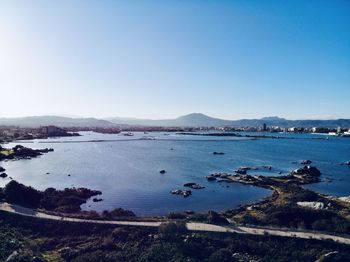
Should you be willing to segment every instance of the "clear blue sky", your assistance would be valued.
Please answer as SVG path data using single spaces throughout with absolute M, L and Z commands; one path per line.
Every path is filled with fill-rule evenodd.
M 212 116 L 231 119 L 260 117 L 276 115 L 288 118 L 321 118 L 350 117 L 350 1 L 323 1 L 317 0 L 301 1 L 192 1 L 188 0 L 168 1 L 91 1 L 57 1 L 24 0 L 20 1 L 0 1 L 0 82 L 1 116 L 6 117 L 30 115 L 56 114 L 103 117 L 108 116 L 129 116 L 143 118 L 170 118 L 193 112 L 201 112 Z

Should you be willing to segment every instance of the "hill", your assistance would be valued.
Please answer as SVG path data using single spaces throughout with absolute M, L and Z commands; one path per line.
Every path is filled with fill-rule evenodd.
M 292 127 L 292 126 L 309 127 L 328 127 L 332 128 L 339 127 L 350 127 L 350 119 L 324 120 L 289 120 L 282 118 L 274 116 L 275 117 L 266 117 L 259 119 L 249 119 L 231 120 L 227 120 L 216 118 L 210 117 L 206 115 L 199 113 L 194 113 L 186 115 L 174 119 L 156 120 L 141 119 L 131 118 L 118 118 L 120 117 L 109 118 L 105 119 L 115 124 L 141 125 L 142 126 L 212 126 L 229 126 L 238 127 L 247 126 L 256 127 L 261 126 L 265 123 L 269 126 Z
M 105 119 L 113 123 L 118 124 L 138 125 L 143 126 L 201 126 L 221 126 L 230 125 L 231 121 L 214 118 L 208 116 L 200 113 L 194 113 L 186 115 L 173 119 L 153 120 L 147 119 L 127 118 L 123 118 L 115 117 Z
M 36 127 L 48 125 L 54 125 L 60 127 L 106 127 L 115 126 L 114 124 L 105 120 L 93 118 L 73 118 L 57 116 L 28 116 L 30 117 L 12 118 L 0 118 L 0 125 L 7 126 L 30 127 Z
M 154 120 L 148 119 L 127 118 L 115 117 L 103 119 L 91 118 L 76 118 L 57 116 L 35 116 L 16 118 L 0 118 L 0 126 L 36 127 L 47 125 L 53 125 L 61 127 L 104 127 L 129 126 L 143 126 L 186 127 L 222 127 L 226 126 L 239 127 L 247 126 L 254 127 L 262 126 L 264 123 L 269 126 L 292 127 L 328 127 L 332 128 L 341 127 L 350 128 L 350 119 L 322 120 L 289 120 L 275 116 L 273 117 L 266 117 L 259 119 L 257 119 L 224 120 L 224 119 L 215 118 L 199 113 L 193 113 L 173 119 Z

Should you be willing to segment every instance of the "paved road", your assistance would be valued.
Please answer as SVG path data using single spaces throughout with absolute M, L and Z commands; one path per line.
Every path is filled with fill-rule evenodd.
M 327 234 L 310 232 L 294 231 L 277 229 L 267 228 L 260 228 L 241 226 L 227 225 L 229 226 L 222 226 L 204 223 L 190 222 L 186 223 L 188 230 L 195 231 L 222 232 L 242 234 L 263 235 L 267 235 L 265 234 L 276 236 L 293 237 L 306 239 L 329 240 L 329 239 L 337 242 L 350 245 L 350 238 L 336 236 Z M 118 221 L 114 220 L 110 221 L 100 220 L 80 219 L 76 218 L 64 217 L 48 214 L 31 209 L 6 203 L 0 203 L 0 210 L 15 214 L 43 219 L 62 221 L 86 223 L 119 225 L 135 226 L 150 227 L 159 227 L 163 222 L 135 221 Z

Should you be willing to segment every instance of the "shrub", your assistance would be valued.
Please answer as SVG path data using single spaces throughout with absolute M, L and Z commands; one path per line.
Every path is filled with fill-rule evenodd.
M 186 223 L 182 223 L 176 222 L 178 223 L 172 222 L 168 222 L 170 223 L 165 223 L 161 224 L 159 228 L 159 232 L 163 237 L 167 239 L 171 239 L 176 238 L 186 233 L 187 232 L 187 228 L 185 224 Z
M 42 194 L 38 191 L 31 187 L 24 186 L 24 185 L 19 183 L 16 181 L 12 180 L 5 186 L 4 190 L 5 200 L 10 203 L 21 205 L 26 207 L 35 208 L 39 207 L 40 201 L 42 197 Z

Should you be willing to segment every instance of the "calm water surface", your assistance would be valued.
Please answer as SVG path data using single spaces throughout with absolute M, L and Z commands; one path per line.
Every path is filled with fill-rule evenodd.
M 212 209 L 219 211 L 237 207 L 237 205 L 256 201 L 271 194 L 268 190 L 245 185 L 208 182 L 204 177 L 213 172 L 231 172 L 241 166 L 255 166 L 270 165 L 274 167 L 272 171 L 260 170 L 250 174 L 275 175 L 286 174 L 301 165 L 292 162 L 309 159 L 321 170 L 324 182 L 306 186 L 316 191 L 338 196 L 350 196 L 350 168 L 338 164 L 350 160 L 350 138 L 331 138 L 324 140 L 325 136 L 311 135 L 282 135 L 296 139 L 262 139 L 254 140 L 242 138 L 224 137 L 183 136 L 172 133 L 136 133 L 131 137 L 120 135 L 99 134 L 90 132 L 81 132 L 83 136 L 12 143 L 6 146 L 12 146 L 19 144 L 34 148 L 52 147 L 55 151 L 34 159 L 26 160 L 2 162 L 1 166 L 5 167 L 8 175 L 20 182 L 42 190 L 48 187 L 62 188 L 69 187 L 85 187 L 103 191 L 102 202 L 94 203 L 90 201 L 82 208 L 102 211 L 120 207 L 132 210 L 138 215 L 162 215 L 174 211 L 192 210 L 202 212 Z M 170 194 L 170 190 L 182 188 L 186 182 L 196 182 L 207 187 L 201 190 L 192 190 L 193 195 L 187 198 Z M 4 186 L 10 179 L 0 179 L 0 186 Z M 226 152 L 224 155 L 212 155 L 214 151 Z M 159 174 L 160 169 L 166 169 L 166 174 Z

